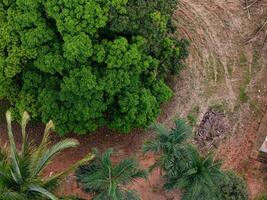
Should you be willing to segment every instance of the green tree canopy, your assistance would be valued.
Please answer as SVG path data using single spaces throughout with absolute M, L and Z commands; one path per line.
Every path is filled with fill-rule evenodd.
M 160 105 L 172 97 L 172 92 L 163 79 L 169 74 L 176 73 L 183 67 L 182 60 L 187 54 L 186 48 L 187 42 L 172 38 L 173 25 L 171 23 L 171 16 L 177 4 L 177 0 L 151 0 L 147 1 L 141 0 L 13 0 L 0 0 L 0 98 L 4 98 L 9 100 L 15 113 L 19 116 L 26 110 L 31 113 L 34 119 L 46 122 L 50 119 L 54 121 L 57 131 L 62 134 L 69 132 L 84 133 L 104 126 L 124 132 L 128 132 L 133 128 L 142 128 L 154 120 L 160 111 Z

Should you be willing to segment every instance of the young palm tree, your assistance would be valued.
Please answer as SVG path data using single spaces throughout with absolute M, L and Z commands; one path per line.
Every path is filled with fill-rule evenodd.
M 91 164 L 80 167 L 76 172 L 77 178 L 78 176 L 78 181 L 86 192 L 93 192 L 96 194 L 93 200 L 136 200 L 140 199 L 136 191 L 127 189 L 126 185 L 131 183 L 138 179 L 143 179 L 147 177 L 147 172 L 144 170 L 140 170 L 138 166 L 138 162 L 133 158 L 126 159 L 117 164 L 113 164 L 111 160 L 111 156 L 113 152 L 113 149 L 108 149 L 102 156 L 98 153 L 94 153 L 97 155 L 95 160 Z
M 82 163 L 93 159 L 93 155 L 91 154 L 84 159 L 75 164 L 65 171 L 57 174 L 48 178 L 42 178 L 40 175 L 48 164 L 50 163 L 55 156 L 63 150 L 69 148 L 78 146 L 78 141 L 73 139 L 66 139 L 57 143 L 52 145 L 49 138 L 51 130 L 53 129 L 53 124 L 51 120 L 46 126 L 41 144 L 37 147 L 35 147 L 27 141 L 26 130 L 26 126 L 30 118 L 27 112 L 24 113 L 21 125 L 22 137 L 22 141 L 20 150 L 16 147 L 14 138 L 11 127 L 11 114 L 8 110 L 6 114 L 7 124 L 8 130 L 9 146 L 0 147 L 0 200 L 27 200 L 31 199 L 38 200 L 47 199 L 56 200 L 58 199 L 53 193 L 57 187 L 60 179 L 64 176 L 71 170 L 72 170 Z
M 169 182 L 164 186 L 168 189 L 177 188 L 184 188 L 185 190 L 183 200 L 207 200 L 205 199 L 213 200 L 217 200 L 218 198 L 216 193 L 217 187 L 218 182 L 222 179 L 223 175 L 220 169 L 221 165 L 221 161 L 214 161 L 212 154 L 208 154 L 207 156 L 201 156 L 195 147 L 188 146 L 187 151 L 189 158 L 188 162 L 190 163 L 188 168 L 182 171 L 180 171 L 179 176 L 173 177 L 168 178 Z
M 158 158 L 155 163 L 151 168 L 152 169 L 156 168 L 160 168 L 166 172 L 175 174 L 177 170 L 177 167 L 184 168 L 187 163 L 183 162 L 185 155 L 184 151 L 187 144 L 186 142 L 191 135 L 192 132 L 190 126 L 187 125 L 183 119 L 179 119 L 175 121 L 175 127 L 169 130 L 164 127 L 163 125 L 159 124 L 155 124 L 151 127 L 155 130 L 155 135 L 154 139 L 145 143 L 143 149 L 144 153 L 151 152 L 160 154 L 159 160 Z

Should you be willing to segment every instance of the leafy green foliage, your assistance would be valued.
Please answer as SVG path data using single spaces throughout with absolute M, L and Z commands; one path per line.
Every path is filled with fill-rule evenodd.
M 218 199 L 217 194 L 217 185 L 218 181 L 220 181 L 223 176 L 223 174 L 220 169 L 221 165 L 221 161 L 215 161 L 211 153 L 205 156 L 201 156 L 195 147 L 188 146 L 186 153 L 187 153 L 188 162 L 188 166 L 184 168 L 180 168 L 180 170 L 177 170 L 176 175 L 172 174 L 166 173 L 166 178 L 167 182 L 165 185 L 166 189 L 181 188 L 185 189 L 183 196 L 183 200 L 192 200 L 207 199 L 216 200 Z
M 187 42 L 175 39 L 171 36 L 174 28 L 171 22 L 171 16 L 177 4 L 177 0 L 148 0 L 57 0 L 0 0 L 0 98 L 8 99 L 11 104 L 14 113 L 22 115 L 24 110 L 29 111 L 34 119 L 47 123 L 51 118 L 56 126 L 57 132 L 64 134 L 68 132 L 74 132 L 82 134 L 104 126 L 124 132 L 128 132 L 132 129 L 145 127 L 154 120 L 160 111 L 160 105 L 170 99 L 173 91 L 165 84 L 164 78 L 169 74 L 177 73 L 183 67 L 182 61 L 187 55 Z
M 8 128 L 9 146 L 0 147 L 0 200 L 27 200 L 31 199 L 42 200 L 49 199 L 54 200 L 58 199 L 53 193 L 57 187 L 60 179 L 66 175 L 70 170 L 74 170 L 76 167 L 84 162 L 88 162 L 93 159 L 93 155 L 89 154 L 87 157 L 75 164 L 65 171 L 54 175 L 48 178 L 40 177 L 43 171 L 56 155 L 65 149 L 78 146 L 78 141 L 71 139 L 66 139 L 50 146 L 51 142 L 49 138 L 51 129 L 54 127 L 51 120 L 46 126 L 43 138 L 41 142 L 40 146 L 36 147 L 27 141 L 26 126 L 29 120 L 29 115 L 25 112 L 21 123 L 22 129 L 22 136 L 21 151 L 16 147 L 14 138 L 11 127 L 11 113 L 8 111 L 6 115 Z
M 222 181 L 219 182 L 218 189 L 218 194 L 220 195 L 220 199 L 223 200 L 247 200 L 248 198 L 248 194 L 245 181 L 240 177 L 233 172 L 231 171 L 227 171 L 229 172 L 226 172 L 224 177 L 223 177 Z
M 121 34 L 127 37 L 131 37 L 133 35 L 139 35 L 147 39 L 146 51 L 151 55 L 155 56 L 160 62 L 160 70 L 161 75 L 165 76 L 167 74 L 175 74 L 179 72 L 183 67 L 181 59 L 185 58 L 188 54 L 187 50 L 188 42 L 184 40 L 178 40 L 170 36 L 174 32 L 175 28 L 172 22 L 171 18 L 174 11 L 177 5 L 177 0 L 128 0 L 126 7 L 127 13 L 120 13 L 112 8 L 111 16 L 108 24 L 108 28 L 103 30 L 104 34 L 113 36 L 117 34 Z
M 257 200 L 267 200 L 267 192 L 263 193 L 258 194 L 258 196 L 254 199 Z
M 138 179 L 142 179 L 147 177 L 147 174 L 145 170 L 140 170 L 138 166 L 138 162 L 134 158 L 130 158 L 122 161 L 116 164 L 112 164 L 111 157 L 113 150 L 109 148 L 102 156 L 95 150 L 96 157 L 94 161 L 87 165 L 81 166 L 79 168 L 76 172 L 76 174 L 78 181 L 86 192 L 93 192 L 96 194 L 93 200 L 100 200 L 104 199 L 109 200 L 136 200 L 140 199 L 136 191 L 130 190 L 125 187 L 126 185 L 131 183 Z
M 59 198 L 62 200 L 85 200 L 80 198 L 79 197 L 73 196 L 72 196 L 67 196 L 69 197 Z
M 169 130 L 160 124 L 154 125 L 155 137 L 144 144 L 144 152 L 153 152 L 159 154 L 159 158 L 151 168 L 159 167 L 164 173 L 165 184 L 164 185 L 165 189 L 169 190 L 177 188 L 181 188 L 184 189 L 183 200 L 204 200 L 208 199 L 211 200 L 226 199 L 235 193 L 230 191 L 235 189 L 233 186 L 239 184 L 237 187 L 237 193 L 239 193 L 244 185 L 240 185 L 240 179 L 233 180 L 233 185 L 226 185 L 228 180 L 230 182 L 229 176 L 225 177 L 223 172 L 221 170 L 221 162 L 214 160 L 213 154 L 201 155 L 196 148 L 187 142 L 191 134 L 191 128 L 182 120 L 180 119 L 175 122 L 175 127 Z M 220 193 L 227 196 L 220 196 L 219 193 Z M 223 190 L 228 190 L 224 192 Z
M 199 113 L 199 107 L 197 106 L 193 108 L 190 112 L 187 117 L 187 119 L 189 123 L 192 127 L 196 126 L 197 122 L 197 120 Z
M 183 161 L 185 158 L 186 142 L 191 135 L 191 128 L 186 124 L 184 120 L 179 119 L 175 121 L 175 127 L 169 130 L 164 127 L 160 124 L 156 124 L 151 127 L 155 130 L 155 136 L 152 140 L 145 142 L 143 149 L 144 153 L 151 152 L 160 154 L 159 160 L 158 158 L 155 163 L 151 168 L 152 169 L 159 167 L 166 172 L 173 174 L 177 173 L 177 169 L 186 167 L 182 165 L 188 165 Z

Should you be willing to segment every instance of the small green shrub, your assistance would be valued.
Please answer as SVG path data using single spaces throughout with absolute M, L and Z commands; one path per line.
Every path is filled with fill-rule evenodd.
M 199 108 L 197 105 L 196 108 L 195 106 L 189 114 L 188 114 L 187 118 L 189 122 L 190 125 L 194 127 L 195 125 L 196 127 L 197 121 L 197 120 L 199 112 Z
M 231 171 L 229 171 L 225 173 L 223 178 L 222 181 L 218 182 L 218 192 L 220 195 L 220 199 L 223 200 L 248 200 L 248 194 L 246 184 L 244 180 L 233 172 Z
M 243 87 L 240 88 L 239 96 L 241 103 L 245 103 L 248 102 L 249 98 L 249 96 L 248 96 L 245 88 Z
M 255 200 L 267 200 L 267 191 L 266 193 L 262 193 L 257 196 Z

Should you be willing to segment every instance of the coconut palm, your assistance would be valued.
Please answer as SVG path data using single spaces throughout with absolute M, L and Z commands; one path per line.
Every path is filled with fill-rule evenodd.
M 51 120 L 46 126 L 43 138 L 40 145 L 37 147 L 34 146 L 28 141 L 26 133 L 26 126 L 29 120 L 29 115 L 25 112 L 23 116 L 21 125 L 22 139 L 21 147 L 19 150 L 16 146 L 11 126 L 11 114 L 8 110 L 6 114 L 9 144 L 8 146 L 0 147 L 1 151 L 0 156 L 0 200 L 37 200 L 48 199 L 55 200 L 59 199 L 53 194 L 59 183 L 59 180 L 76 167 L 84 162 L 94 159 L 92 153 L 84 159 L 75 164 L 65 171 L 46 178 L 41 177 L 42 172 L 55 156 L 63 150 L 69 148 L 78 146 L 78 141 L 73 139 L 66 139 L 57 143 L 52 145 L 50 141 L 50 133 L 54 126 Z
M 164 186 L 168 189 L 177 188 L 184 188 L 185 190 L 183 197 L 183 200 L 201 200 L 201 199 L 205 200 L 207 199 L 212 200 L 219 199 L 216 195 L 217 187 L 218 182 L 222 179 L 223 175 L 220 169 L 221 165 L 221 161 L 215 161 L 212 154 L 209 154 L 205 156 L 201 156 L 195 147 L 188 146 L 187 153 L 190 159 L 188 162 L 190 163 L 188 168 L 184 170 L 179 172 L 179 176 L 173 177 L 168 177 L 169 182 Z
M 151 166 L 151 170 L 158 167 L 166 172 L 176 174 L 177 168 L 184 168 L 187 163 L 186 162 L 182 162 L 185 158 L 185 149 L 187 145 L 186 141 L 188 140 L 191 135 L 192 131 L 191 132 L 191 127 L 186 124 L 184 120 L 180 119 L 175 121 L 175 127 L 171 129 L 166 129 L 163 125 L 159 124 L 155 124 L 151 127 L 155 130 L 155 136 L 152 140 L 145 142 L 143 149 L 144 153 L 151 152 L 157 153 L 161 156 L 156 160 L 155 165 Z
M 78 182 L 81 184 L 83 189 L 87 192 L 93 192 L 96 194 L 93 200 L 136 200 L 140 199 L 136 191 L 127 189 L 126 185 L 132 183 L 138 179 L 143 179 L 147 177 L 147 172 L 144 170 L 140 170 L 138 166 L 138 162 L 134 158 L 130 158 L 122 161 L 117 164 L 113 164 L 111 160 L 111 156 L 113 152 L 113 149 L 108 149 L 102 156 L 98 153 L 94 153 L 97 155 L 93 162 L 88 165 L 82 166 L 75 172 L 78 178 Z

